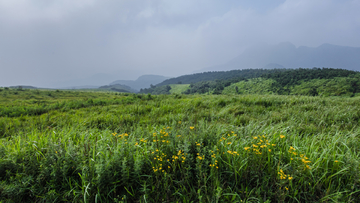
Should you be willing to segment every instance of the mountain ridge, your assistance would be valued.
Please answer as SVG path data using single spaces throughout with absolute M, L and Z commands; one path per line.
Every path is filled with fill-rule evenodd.
M 340 68 L 360 71 L 360 47 L 355 47 L 335 45 L 327 43 L 325 43 L 317 47 L 313 47 L 301 46 L 297 47 L 293 44 L 289 42 L 284 42 L 276 45 L 259 44 L 248 48 L 243 53 L 224 64 L 208 67 L 201 70 L 202 71 L 220 71 L 238 69 L 256 69 L 263 68 L 271 64 L 277 64 L 286 68 L 310 68 L 317 67 Z
M 169 77 L 167 77 L 159 75 L 152 75 L 148 74 L 150 75 L 143 75 L 138 78 L 139 79 L 133 80 L 117 80 L 113 82 L 112 82 L 108 85 L 115 85 L 117 84 L 129 86 L 129 87 L 138 91 L 143 88 L 147 88 L 151 86 L 149 85 L 154 85 L 162 82 L 167 79 L 169 79 Z

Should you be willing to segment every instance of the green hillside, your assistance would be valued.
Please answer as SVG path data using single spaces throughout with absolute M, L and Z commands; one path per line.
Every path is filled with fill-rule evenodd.
M 300 69 L 278 70 L 265 74 L 260 77 L 248 79 L 240 78 L 235 78 L 227 80 L 204 81 L 192 84 L 189 87 L 185 92 L 187 94 L 205 94 L 203 93 L 212 94 L 270 94 L 287 95 L 334 96 L 354 96 L 360 92 L 360 73 L 341 69 L 317 68 L 311 69 Z
M 177 82 L 182 83 L 177 79 L 181 78 L 185 81 L 199 81 L 197 82 L 181 86 L 182 84 L 161 85 L 162 83 L 156 86 L 153 85 L 149 88 L 142 89 L 139 93 L 162 94 L 178 93 L 191 94 L 267 94 L 290 95 L 331 96 L 354 96 L 360 92 L 360 72 L 341 69 L 323 68 L 304 69 L 300 68 L 298 69 L 277 69 L 267 70 L 257 69 L 239 70 L 220 72 L 209 72 L 201 74 L 196 74 L 183 76 L 163 81 L 167 83 Z M 171 89 L 176 88 L 176 90 Z
M 164 81 L 158 84 L 156 84 L 157 87 L 161 86 L 173 84 L 188 84 L 207 81 L 224 80 L 229 80 L 235 78 L 244 78 L 242 79 L 250 78 L 254 78 L 259 77 L 265 74 L 269 74 L 269 73 L 282 71 L 282 69 L 275 69 L 271 70 L 265 69 L 245 69 L 241 70 L 221 71 L 206 72 L 180 76 L 175 78 L 171 78 Z
M 352 96 L 359 95 L 359 90 L 360 78 L 356 77 L 337 77 L 330 79 L 315 79 L 304 81 L 300 81 L 293 85 L 283 88 L 277 81 L 273 79 L 259 78 L 252 79 L 231 84 L 230 86 L 224 88 L 222 92 L 224 94 L 276 94 L 297 95 L 320 96 Z
M 255 79 L 244 80 L 237 83 L 234 83 L 229 86 L 224 88 L 224 89 L 221 94 L 273 94 L 277 93 L 272 90 L 272 86 L 276 83 L 276 81 L 272 79 L 258 78 L 253 78 Z
M 135 90 L 130 87 L 126 85 L 116 84 L 112 84 L 114 85 L 107 85 L 99 87 L 99 89 L 110 90 L 108 91 L 123 92 L 131 92 L 133 93 L 138 91 L 136 90 Z
M 172 84 L 170 85 L 171 89 L 168 91 L 171 93 L 177 94 L 181 94 L 186 91 L 189 87 L 191 85 L 187 84 Z

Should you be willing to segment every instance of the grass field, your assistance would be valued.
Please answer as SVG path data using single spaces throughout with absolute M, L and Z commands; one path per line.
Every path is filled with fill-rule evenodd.
M 360 152 L 359 125 L 360 117 L 359 98 L 287 96 L 267 95 L 151 95 L 92 92 L 24 90 L 0 90 L 0 202 L 356 202 L 360 200 L 359 170 Z

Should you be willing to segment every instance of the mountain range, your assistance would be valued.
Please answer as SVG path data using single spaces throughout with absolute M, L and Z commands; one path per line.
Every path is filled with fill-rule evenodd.
M 147 88 L 151 86 L 149 85 L 154 85 L 160 83 L 165 80 L 170 78 L 164 76 L 156 75 L 142 75 L 136 80 L 117 80 L 113 82 L 110 83 L 110 85 L 116 85 L 116 84 L 129 86 L 130 87 L 138 91 L 143 88 Z
M 246 49 L 242 54 L 224 64 L 210 67 L 202 69 L 201 72 L 206 71 L 219 71 L 239 69 L 256 69 L 261 68 L 265 69 L 280 68 L 307 68 L 320 67 L 339 68 L 353 70 L 360 70 L 360 47 L 355 47 L 341 46 L 329 44 L 323 44 L 320 46 L 315 48 L 311 47 L 301 46 L 297 47 L 293 44 L 289 42 L 284 42 L 276 45 L 260 44 Z

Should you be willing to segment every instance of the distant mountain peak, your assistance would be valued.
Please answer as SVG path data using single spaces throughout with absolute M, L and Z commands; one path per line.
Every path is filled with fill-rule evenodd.
M 272 66 L 271 64 L 282 64 L 279 66 L 286 68 L 297 68 L 301 67 L 304 68 L 321 67 L 338 68 L 354 70 L 360 70 L 360 48 L 356 47 L 342 46 L 326 43 L 314 48 L 313 47 L 299 46 L 298 48 L 290 42 L 283 42 L 276 45 L 258 44 L 247 49 L 240 55 L 224 64 L 206 68 L 200 71 L 221 71 L 239 69 L 245 69 L 252 68 L 257 69 Z
M 296 49 L 296 46 L 290 42 L 282 42 L 277 45 L 279 47 L 289 48 Z
M 112 85 L 119 84 L 128 86 L 138 91 L 143 88 L 149 88 L 151 84 L 154 85 L 162 82 L 167 79 L 169 78 L 164 76 L 158 75 L 152 75 L 148 74 L 150 75 L 143 75 L 138 78 L 139 79 L 133 80 L 117 80 L 109 84 Z

